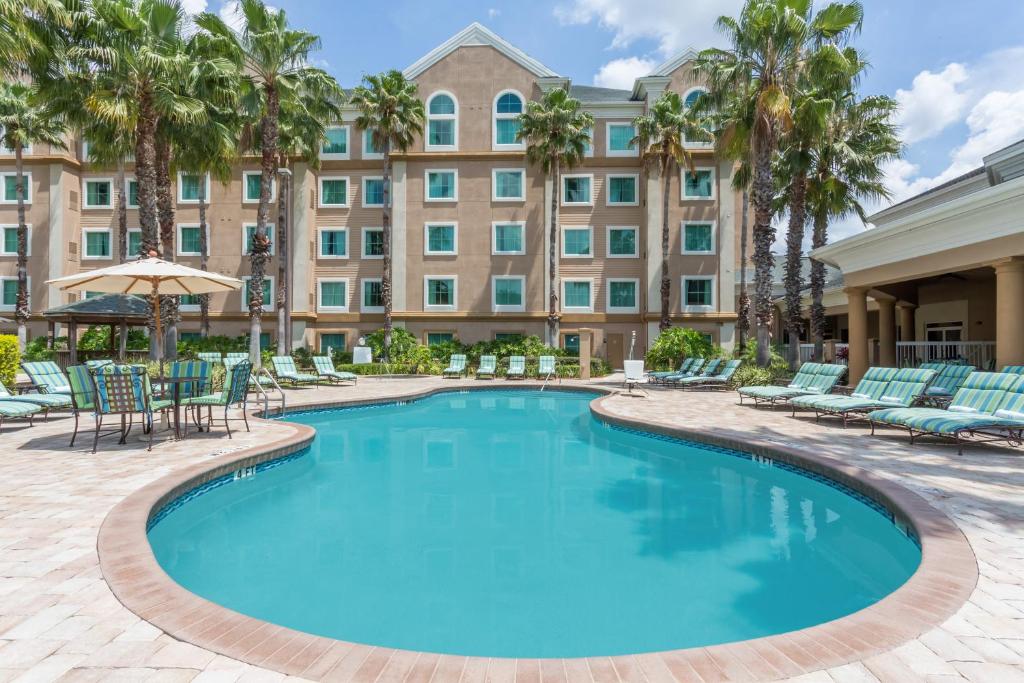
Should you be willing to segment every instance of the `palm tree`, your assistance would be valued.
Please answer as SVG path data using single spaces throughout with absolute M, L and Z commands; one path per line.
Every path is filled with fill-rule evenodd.
M 67 6 L 60 0 L 0 0 L 0 74 L 19 77 L 34 66 L 48 65 L 52 57 L 51 51 L 54 32 L 66 28 L 81 9 L 77 4 Z
M 374 148 L 380 151 L 383 157 L 383 210 L 382 231 L 383 255 L 381 291 L 384 311 L 384 336 L 383 361 L 389 362 L 392 337 L 392 278 L 391 227 L 392 213 L 390 191 L 392 168 L 391 154 L 406 152 L 417 136 L 422 134 L 424 122 L 424 106 L 417 94 L 417 86 L 396 69 L 381 74 L 366 76 L 363 84 L 355 88 L 350 102 L 360 111 L 356 123 L 359 128 L 370 132 Z
M 300 82 L 321 81 L 324 90 L 338 85 L 324 71 L 308 66 L 310 53 L 319 48 L 319 37 L 290 27 L 284 10 L 269 7 L 261 0 L 240 0 L 238 7 L 243 23 L 240 31 L 235 31 L 216 14 L 202 13 L 195 18 L 196 25 L 206 33 L 210 44 L 233 63 L 241 76 L 241 95 L 249 111 L 259 111 L 261 178 L 256 230 L 250 248 L 251 279 L 249 284 L 250 360 L 258 367 L 260 363 L 261 318 L 263 311 L 263 284 L 270 245 L 267 229 L 273 181 L 278 159 L 278 130 L 282 99 L 293 97 Z
M 739 109 L 748 115 L 736 120 L 728 136 L 742 135 L 748 139 L 752 172 L 751 195 L 754 212 L 755 309 L 757 320 L 757 359 L 759 365 L 766 366 L 770 359 L 770 329 L 772 317 L 772 246 L 775 236 L 772 220 L 774 189 L 772 162 L 778 148 L 779 136 L 792 126 L 792 99 L 795 94 L 797 80 L 811 52 L 826 41 L 838 39 L 859 25 L 864 12 L 858 2 L 830 4 L 813 16 L 809 0 L 747 0 L 738 18 L 723 16 L 715 23 L 731 45 L 728 49 L 704 49 L 698 56 L 696 70 L 706 78 L 714 107 L 723 109 L 732 98 L 740 101 Z
M 30 316 L 27 267 L 28 241 L 25 200 L 26 194 L 23 158 L 24 148 L 34 144 L 44 144 L 63 150 L 65 129 L 63 119 L 40 106 L 38 92 L 31 86 L 21 83 L 0 83 L 0 144 L 14 150 L 16 175 L 15 180 L 18 225 L 17 232 L 17 289 L 15 313 L 19 350 L 23 352 L 27 341 L 27 323 Z
M 662 233 L 661 238 L 662 254 L 660 294 L 661 300 L 661 317 L 659 328 L 665 330 L 671 326 L 669 305 L 671 284 L 669 271 L 670 241 L 669 214 L 671 178 L 677 168 L 681 170 L 684 165 L 693 173 L 694 167 L 692 156 L 686 146 L 687 135 L 692 141 L 706 135 L 706 131 L 699 124 L 694 114 L 695 109 L 688 109 L 679 94 L 673 91 L 665 91 L 647 113 L 635 118 L 633 124 L 638 134 L 632 142 L 640 145 L 642 157 L 646 162 L 656 166 L 662 181 Z
M 527 142 L 527 157 L 531 164 L 539 164 L 553 184 L 549 246 L 549 309 L 547 330 L 549 346 L 558 346 L 559 320 L 557 283 L 559 212 L 562 168 L 568 170 L 583 162 L 587 146 L 591 143 L 591 132 L 595 120 L 590 113 L 583 111 L 580 101 L 570 96 L 565 88 L 556 88 L 545 92 L 540 101 L 527 101 L 526 111 L 519 117 L 520 129 L 516 138 Z

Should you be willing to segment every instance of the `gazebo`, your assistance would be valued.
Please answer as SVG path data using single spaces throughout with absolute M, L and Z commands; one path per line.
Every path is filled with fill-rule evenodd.
M 52 349 L 56 323 L 67 324 L 71 365 L 78 364 L 77 340 L 78 325 L 111 325 L 109 350 L 111 355 L 123 360 L 126 352 L 129 327 L 146 327 L 149 311 L 149 303 L 143 298 L 135 295 L 115 294 L 104 294 L 49 309 L 42 314 L 48 323 L 48 347 Z M 117 339 L 119 330 L 120 340 L 119 345 Z

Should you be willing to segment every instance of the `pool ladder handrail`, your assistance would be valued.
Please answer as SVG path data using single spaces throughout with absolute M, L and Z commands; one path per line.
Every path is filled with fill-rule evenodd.
M 282 388 L 271 373 L 265 367 L 261 367 L 250 374 L 250 384 L 255 387 L 257 391 L 261 396 L 264 406 L 263 414 L 266 418 L 269 414 L 269 407 L 270 397 L 258 378 L 265 376 L 280 395 L 280 399 L 281 404 L 280 413 L 284 415 L 286 402 L 286 395 Z

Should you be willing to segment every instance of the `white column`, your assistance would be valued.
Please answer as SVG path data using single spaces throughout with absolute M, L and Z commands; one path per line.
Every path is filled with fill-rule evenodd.
M 645 216 L 646 223 L 642 228 L 642 239 L 646 256 L 646 282 L 647 288 L 646 305 L 642 310 L 642 314 L 654 313 L 660 315 L 661 307 L 660 285 L 661 279 L 661 236 L 663 201 L 662 192 L 662 180 L 659 172 L 652 168 L 646 175 L 646 192 L 647 200 Z M 647 347 L 650 348 L 659 333 L 659 320 L 653 320 L 647 323 Z
M 309 293 L 312 286 L 311 273 L 312 269 L 311 252 L 312 248 L 314 212 L 310 207 L 310 200 L 316 183 L 315 175 L 306 163 L 296 163 L 293 170 L 293 183 L 290 252 L 292 260 L 291 280 L 292 304 L 292 312 L 307 312 L 311 310 Z M 305 327 L 296 321 L 293 325 L 293 345 L 303 343 L 302 333 Z
M 65 213 L 65 186 L 63 182 L 64 170 L 62 163 L 49 164 L 49 223 L 47 227 L 49 238 L 47 279 L 55 279 L 64 275 L 65 252 L 68 234 L 77 234 L 78 224 L 65 226 L 65 220 L 70 219 Z M 31 308 L 41 311 L 64 304 L 61 291 L 57 286 L 48 286 L 46 302 L 31 302 Z M 79 261 L 83 245 L 79 244 Z M 38 231 L 41 226 L 35 226 Z M 76 237 L 75 242 L 81 241 Z
M 393 163 L 391 192 L 392 202 L 392 304 L 393 312 L 402 312 L 407 310 L 407 302 L 406 298 L 407 244 L 406 206 L 407 200 L 407 161 L 398 161 Z
M 716 242 L 718 257 L 718 310 L 723 313 L 736 313 L 737 283 L 735 244 L 736 218 L 735 212 L 736 198 L 731 182 L 733 167 L 732 162 L 724 161 L 719 164 L 717 184 L 719 199 Z M 720 324 L 720 344 L 727 351 L 733 351 L 735 332 L 735 322 Z

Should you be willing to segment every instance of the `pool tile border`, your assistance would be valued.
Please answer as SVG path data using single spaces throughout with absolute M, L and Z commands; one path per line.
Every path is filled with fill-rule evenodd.
M 287 422 L 293 432 L 267 444 L 228 453 L 163 477 L 136 491 L 113 508 L 100 529 L 97 544 L 102 574 L 115 595 L 128 609 L 175 638 L 234 659 L 291 675 L 320 680 L 371 681 L 400 669 L 405 680 L 457 680 L 466 671 L 481 670 L 507 680 L 537 681 L 549 670 L 563 671 L 557 677 L 578 673 L 596 683 L 642 679 L 676 681 L 763 680 L 795 676 L 867 658 L 896 647 L 940 625 L 966 602 L 978 581 L 977 561 L 965 536 L 951 520 L 910 490 L 825 454 L 808 452 L 791 443 L 764 439 L 738 440 L 707 432 L 638 421 L 612 413 L 605 404 L 612 390 L 594 386 L 548 385 L 547 390 L 597 393 L 590 410 L 597 418 L 613 426 L 742 451 L 795 466 L 837 482 L 886 507 L 903 519 L 922 544 L 922 565 L 904 585 L 880 601 L 852 615 L 801 630 L 758 639 L 706 647 L 630 656 L 556 660 L 492 659 L 410 652 L 340 641 L 303 633 L 246 616 L 194 595 L 173 581 L 156 562 L 145 534 L 154 517 L 184 495 L 237 472 L 293 456 L 308 447 L 316 433 L 310 426 Z M 413 401 L 452 391 L 508 390 L 513 387 L 442 386 L 386 399 L 345 401 L 294 408 L 286 413 Z M 527 382 L 515 387 L 538 388 L 540 384 Z

